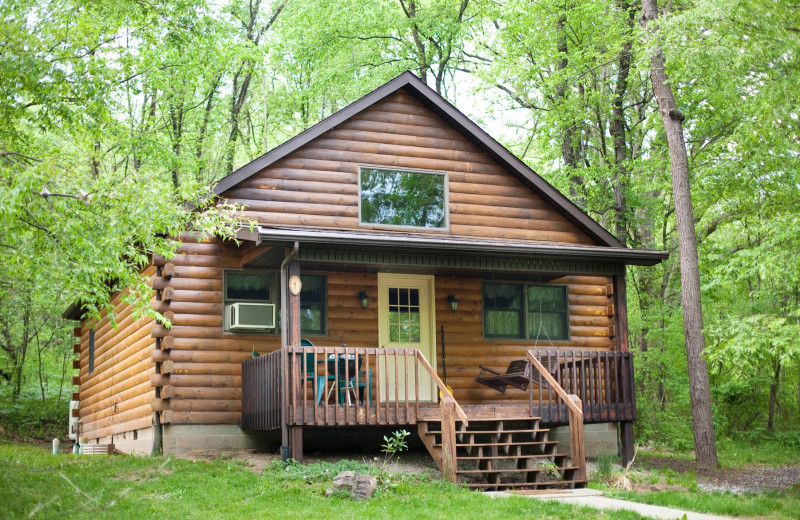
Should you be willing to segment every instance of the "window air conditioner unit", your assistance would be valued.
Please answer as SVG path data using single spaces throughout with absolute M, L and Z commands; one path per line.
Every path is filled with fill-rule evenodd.
M 226 308 L 226 321 L 228 326 L 228 330 L 255 331 L 263 331 L 270 330 L 275 328 L 275 304 L 253 303 L 240 303 L 229 304 Z

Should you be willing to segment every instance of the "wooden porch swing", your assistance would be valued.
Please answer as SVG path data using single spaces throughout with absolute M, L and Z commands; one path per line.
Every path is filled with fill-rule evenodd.
M 543 388 L 549 387 L 549 383 L 537 371 L 534 373 L 530 362 L 526 359 L 512 360 L 504 374 L 489 367 L 480 365 L 481 372 L 475 380 L 478 383 L 494 389 L 501 393 L 504 393 L 509 385 L 524 391 L 527 390 L 531 383 Z M 548 355 L 541 358 L 540 361 L 550 374 L 554 376 L 556 368 L 556 360 L 554 355 Z

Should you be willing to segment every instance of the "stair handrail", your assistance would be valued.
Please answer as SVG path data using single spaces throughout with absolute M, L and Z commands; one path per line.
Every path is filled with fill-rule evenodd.
M 416 358 L 429 374 L 435 383 L 442 395 L 452 398 L 455 405 L 455 410 L 461 421 L 466 426 L 468 426 L 469 422 L 468 418 L 463 409 L 454 398 L 442 380 L 441 380 L 436 372 L 425 357 L 419 350 L 414 349 Z
M 571 458 L 574 464 L 578 464 L 577 478 L 582 480 L 586 478 L 586 464 L 583 425 L 583 414 L 581 400 L 577 395 L 567 393 L 536 357 L 532 350 L 526 350 L 526 357 L 566 405 L 569 413 L 570 440 Z

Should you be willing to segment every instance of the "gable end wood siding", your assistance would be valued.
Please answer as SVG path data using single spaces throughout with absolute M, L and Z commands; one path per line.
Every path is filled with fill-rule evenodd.
M 150 405 L 154 393 L 149 380 L 156 370 L 150 354 L 156 342 L 151 335 L 152 318 L 133 319 L 133 307 L 124 303 L 121 294 L 112 299 L 117 322 L 116 329 L 104 314 L 98 323 L 86 322 L 81 324 L 79 367 L 78 376 L 80 380 L 79 391 L 81 427 L 81 436 L 91 440 L 148 427 L 153 423 Z M 95 345 L 94 370 L 89 373 L 89 353 L 90 331 L 95 328 Z M 154 276 L 157 270 L 153 265 L 143 271 L 144 276 Z
M 544 200 L 404 90 L 400 90 L 318 137 L 289 155 L 223 193 L 230 201 L 246 205 L 245 216 L 267 225 L 344 229 L 370 229 L 358 223 L 358 168 L 364 165 L 448 172 L 450 233 L 457 236 L 557 243 L 596 244 L 588 235 L 580 230 Z

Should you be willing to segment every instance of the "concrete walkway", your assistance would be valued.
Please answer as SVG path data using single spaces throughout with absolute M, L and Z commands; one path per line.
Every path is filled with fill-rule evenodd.
M 627 510 L 635 512 L 643 516 L 656 519 L 673 520 L 679 520 L 684 518 L 688 520 L 735 520 L 731 517 L 727 517 L 688 511 L 612 498 L 602 496 L 602 491 L 591 489 L 576 489 L 559 491 L 521 492 L 514 493 L 504 492 L 498 492 L 486 493 L 496 497 L 521 496 L 543 500 L 557 501 L 563 503 L 589 507 L 601 510 Z

